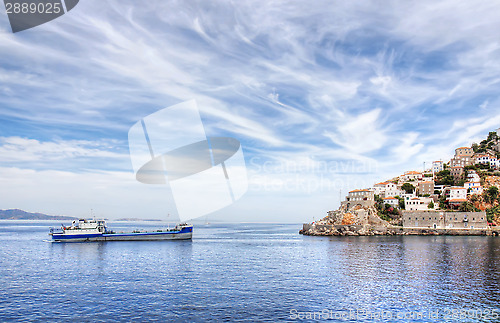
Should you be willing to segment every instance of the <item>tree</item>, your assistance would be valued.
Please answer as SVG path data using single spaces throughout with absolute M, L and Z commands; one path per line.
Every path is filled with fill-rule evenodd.
M 434 209 L 434 203 L 432 201 L 428 204 L 428 208 L 430 209 Z
M 489 132 L 487 140 L 489 142 L 495 141 L 498 137 L 496 132 Z
M 474 212 L 478 210 L 473 204 L 467 201 L 467 202 L 462 203 L 459 208 L 460 211 L 469 212 Z
M 498 189 L 497 187 L 493 186 L 487 190 L 487 192 L 490 198 L 491 202 L 493 202 L 497 199 L 499 190 Z
M 454 179 L 452 175 L 451 174 L 450 170 L 446 169 L 442 171 L 441 171 L 436 174 L 436 178 L 435 183 L 438 185 L 454 185 Z
M 398 208 L 402 210 L 405 210 L 405 202 L 404 198 L 403 198 L 399 196 L 396 196 L 394 197 L 398 199 Z
M 447 209 L 446 197 L 443 194 L 439 199 L 439 207 L 442 209 Z
M 451 170 L 445 169 L 441 171 L 436 174 L 436 176 L 441 177 L 445 176 L 450 175 L 451 172 L 449 171 Z
M 490 223 L 494 222 L 495 218 L 499 219 L 498 218 L 499 215 L 500 217 L 500 206 L 495 206 L 497 207 L 491 208 L 486 210 L 487 220 Z
M 383 200 L 379 195 L 375 194 L 374 197 L 374 199 L 376 203 L 375 205 L 378 211 L 379 215 L 383 213 L 385 210 Z
M 486 170 L 490 170 L 490 165 L 488 164 L 477 164 L 477 166 L 479 169 Z
M 466 165 L 468 166 L 464 166 L 464 170 L 477 170 L 477 166 L 475 165 Z
M 412 184 L 408 183 L 404 183 L 401 188 L 408 194 L 412 193 L 415 189 L 415 188 Z
M 491 199 L 490 198 L 490 194 L 489 196 L 488 191 L 483 191 L 482 195 L 484 202 L 489 203 L 490 203 Z

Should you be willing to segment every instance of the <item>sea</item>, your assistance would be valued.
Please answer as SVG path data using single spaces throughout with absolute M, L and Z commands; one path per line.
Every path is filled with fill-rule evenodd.
M 301 224 L 196 224 L 192 241 L 131 241 L 71 243 L 51 243 L 48 234 L 50 226 L 60 226 L 59 222 L 41 221 L 0 221 L 0 322 L 265 322 L 500 322 L 500 238 L 481 236 L 385 236 L 315 237 L 299 235 Z M 166 226 L 157 222 L 110 222 L 107 227 L 117 230 L 154 229 Z

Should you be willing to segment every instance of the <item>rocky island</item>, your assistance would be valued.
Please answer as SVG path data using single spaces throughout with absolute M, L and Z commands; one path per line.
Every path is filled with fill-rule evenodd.
M 313 223 L 305 223 L 299 233 L 304 235 L 321 236 L 393 235 L 500 235 L 500 198 L 499 194 L 500 182 L 500 128 L 495 132 L 490 132 L 487 138 L 478 144 L 474 143 L 471 147 L 460 147 L 456 149 L 454 157 L 447 163 L 440 161 L 434 161 L 431 168 L 420 171 L 408 171 L 401 175 L 386 181 L 374 184 L 371 188 L 351 190 L 337 210 L 327 212 L 327 216 Z
M 18 209 L 9 209 L 7 210 L 0 210 L 0 220 L 51 220 L 72 221 L 78 218 L 67 216 L 60 216 L 50 215 L 39 213 L 28 212 Z

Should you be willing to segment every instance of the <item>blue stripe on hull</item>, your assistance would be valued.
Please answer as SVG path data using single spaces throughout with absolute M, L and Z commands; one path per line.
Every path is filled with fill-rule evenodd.
M 76 234 L 72 235 L 56 234 L 52 234 L 52 239 L 56 241 L 68 241 L 66 242 L 75 241 L 115 241 L 123 240 L 121 241 L 132 240 L 162 240 L 162 236 L 166 238 L 165 240 L 186 239 L 191 239 L 192 235 L 193 227 L 183 227 L 180 231 L 158 232 L 140 232 L 136 233 L 102 234 L 103 233 L 95 234 Z
M 53 234 L 52 237 L 52 239 L 56 240 L 63 239 L 85 239 L 90 238 L 101 237 L 104 235 L 102 234 L 84 234 L 70 235 L 66 235 L 60 234 L 62 235 Z

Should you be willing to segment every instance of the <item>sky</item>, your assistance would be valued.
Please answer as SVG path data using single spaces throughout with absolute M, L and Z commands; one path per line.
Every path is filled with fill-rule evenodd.
M 13 34 L 4 10 L 0 14 L 0 209 L 14 208 L 56 215 L 89 216 L 91 208 L 96 216 L 112 219 L 125 217 L 175 219 L 176 211 L 170 192 L 164 186 L 143 184 L 136 180 L 129 152 L 128 131 L 138 120 L 164 108 L 195 99 L 207 136 L 228 136 L 240 141 L 247 169 L 248 191 L 235 203 L 205 216 L 214 221 L 251 222 L 307 222 L 324 217 L 327 211 L 336 209 L 349 190 L 368 187 L 409 170 L 421 170 L 435 160 L 449 160 L 455 148 L 478 142 L 500 126 L 500 2 L 494 1 L 268 1 L 249 0 L 233 1 L 112 1 L 82 0 L 73 10 L 54 20 L 34 28 Z M 193 196 L 193 203 L 203 200 Z

